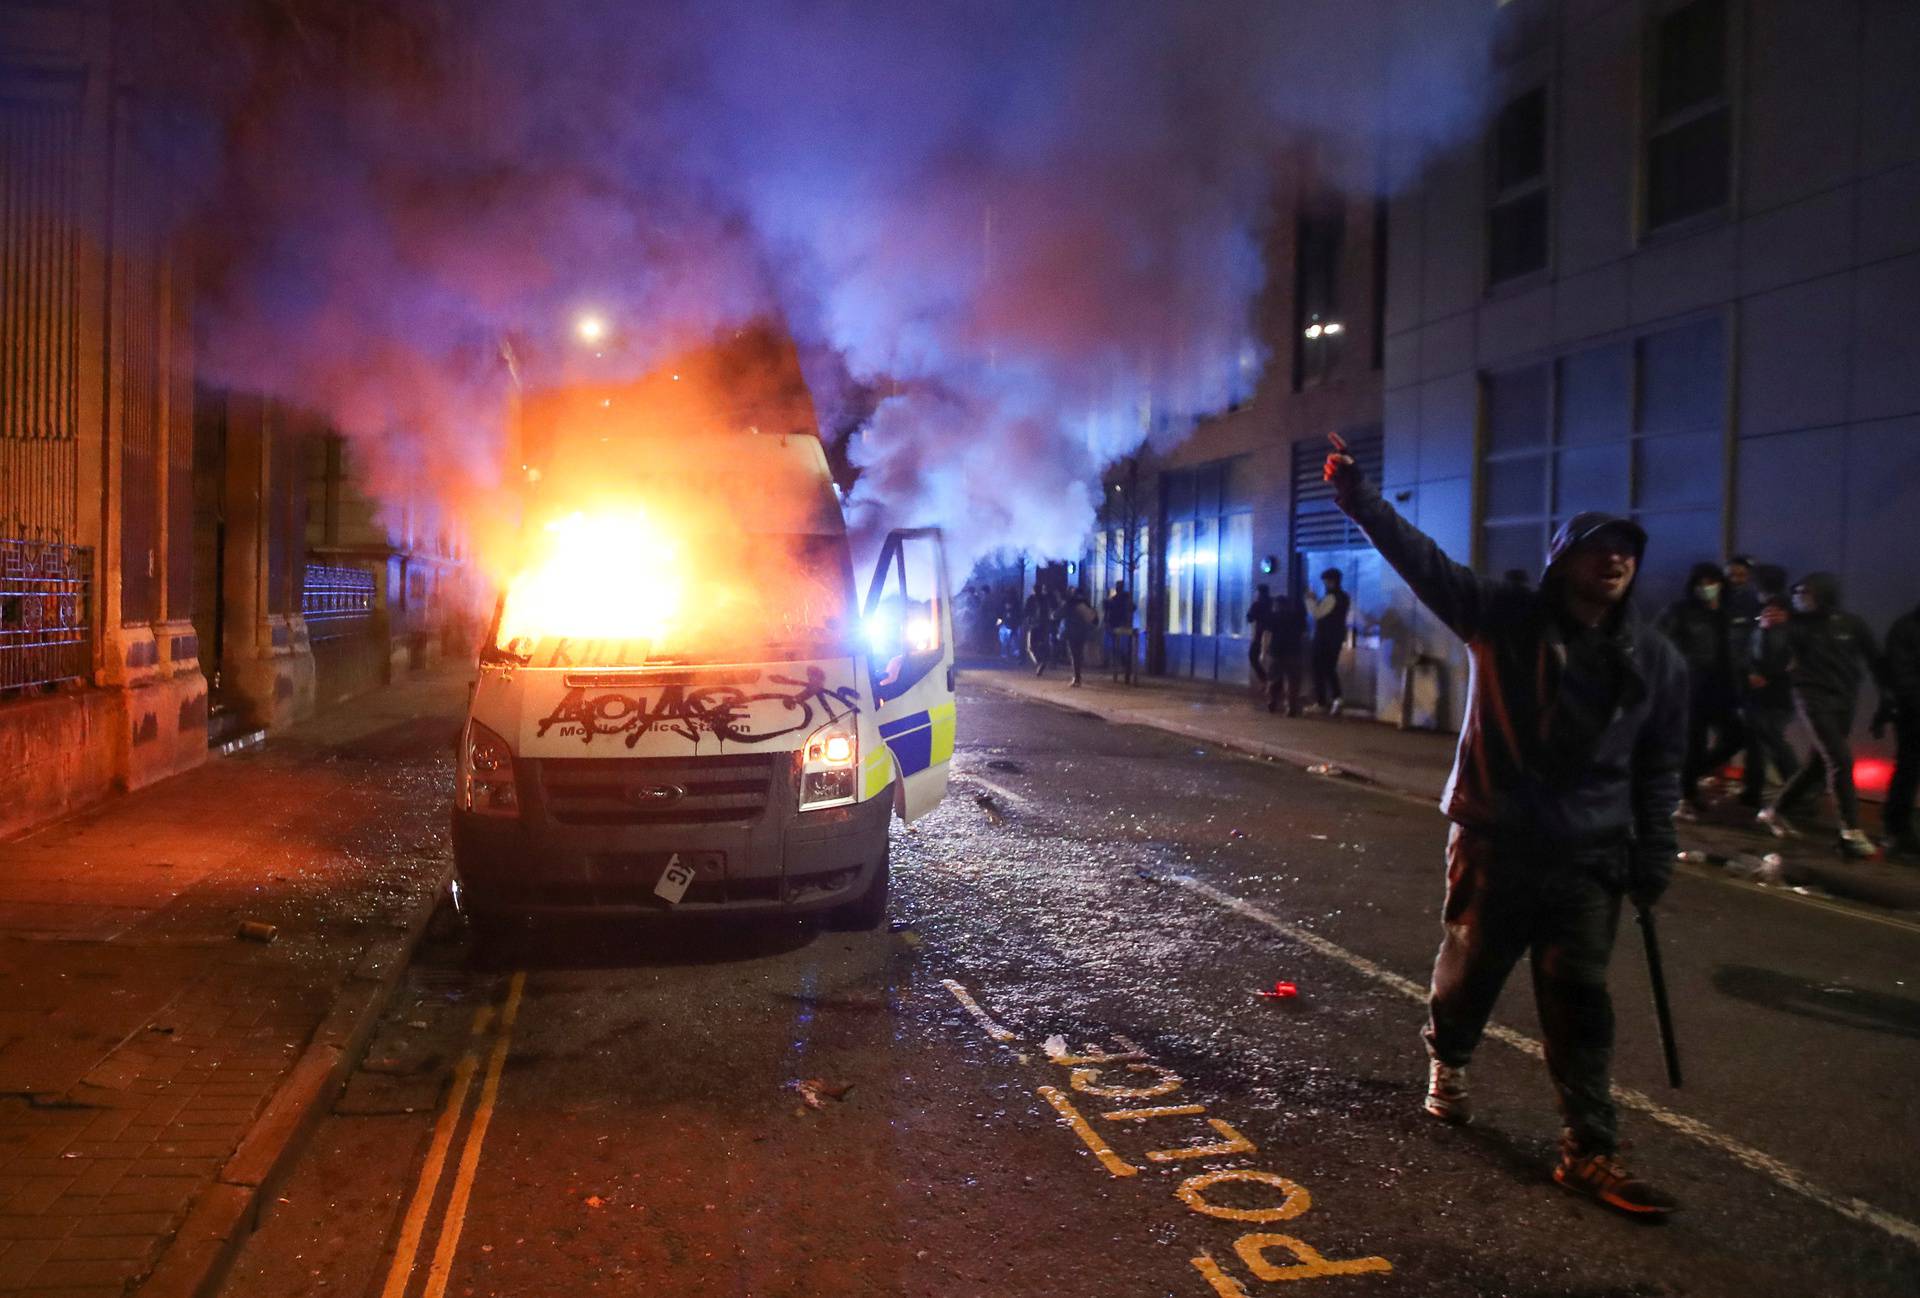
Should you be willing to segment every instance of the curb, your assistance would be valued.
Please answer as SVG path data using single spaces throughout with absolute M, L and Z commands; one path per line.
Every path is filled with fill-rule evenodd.
M 184 1221 L 150 1273 L 133 1291 L 139 1298 L 213 1298 L 268 1204 L 361 1058 L 446 892 L 453 871 L 450 860 L 404 932 L 376 940 L 360 958 L 308 1045 L 211 1185 L 197 1197 Z
M 1322 776 L 1332 775 L 1405 796 L 1429 800 L 1436 796 L 1431 788 L 1410 788 L 1376 770 L 1352 766 L 1320 754 L 1284 745 L 1219 735 L 1198 724 L 1188 724 L 1122 709 L 1106 710 L 1071 698 L 1041 697 L 995 679 L 989 670 L 970 673 L 965 679 L 1001 695 L 1123 724 L 1137 725 L 1206 743 L 1211 747 L 1284 762 Z M 1914 882 L 1860 876 L 1850 870 L 1789 859 L 1781 865 L 1780 884 L 1816 889 L 1836 898 L 1892 911 L 1920 911 L 1920 872 Z M 1728 872 L 1725 863 L 1738 856 L 1760 857 L 1778 849 L 1771 841 L 1730 853 L 1719 849 L 1725 845 L 1717 841 L 1700 853 L 1706 863 L 1692 863 L 1706 877 L 1718 877 Z

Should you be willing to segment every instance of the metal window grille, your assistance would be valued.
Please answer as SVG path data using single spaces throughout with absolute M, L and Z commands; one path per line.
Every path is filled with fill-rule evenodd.
M 371 624 L 376 590 L 374 573 L 363 569 L 309 563 L 305 568 L 301 607 L 311 641 L 322 641 L 360 634 Z
M 0 537 L 0 697 L 13 692 L 89 677 L 92 663 L 92 629 L 90 623 L 90 591 L 93 556 L 89 548 Z
M 1295 443 L 1292 449 L 1293 501 L 1293 549 L 1300 552 L 1366 547 L 1365 535 L 1337 508 L 1332 487 L 1323 481 L 1323 467 L 1329 445 L 1323 440 L 1310 439 Z M 1383 471 L 1383 439 L 1375 427 L 1343 433 L 1349 451 L 1367 477 L 1378 484 Z

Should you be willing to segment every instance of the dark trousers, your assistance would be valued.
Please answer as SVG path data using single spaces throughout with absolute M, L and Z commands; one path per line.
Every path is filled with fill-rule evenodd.
M 1731 696 L 1714 682 L 1696 677 L 1691 684 L 1687 757 L 1683 775 L 1683 789 L 1690 802 L 1696 797 L 1696 787 L 1702 777 L 1720 771 L 1746 744 L 1745 730 Z
M 1750 703 L 1744 712 L 1747 740 L 1743 777 L 1743 800 L 1754 807 L 1763 803 L 1766 776 L 1769 765 L 1778 772 L 1783 783 L 1791 780 L 1799 770 L 1800 761 L 1787 737 L 1787 729 L 1793 718 L 1792 708 L 1769 704 Z
M 1047 630 L 1039 628 L 1030 628 L 1027 633 L 1027 655 L 1036 668 L 1036 674 L 1042 674 L 1051 663 L 1055 654 L 1055 650 L 1052 636 Z
M 1284 711 L 1291 716 L 1298 715 L 1301 707 L 1301 695 L 1302 661 L 1296 654 L 1265 660 L 1268 711 Z
M 1432 973 L 1429 1021 L 1423 1033 L 1433 1058 L 1456 1068 L 1468 1064 L 1509 974 L 1521 955 L 1531 953 L 1532 977 L 1548 1067 L 1566 1129 L 1564 1146 L 1574 1154 L 1613 1153 L 1617 1144 L 1617 1120 L 1609 1089 L 1614 1020 L 1606 978 L 1620 912 L 1626 848 L 1621 845 L 1581 851 L 1496 838 L 1456 824 L 1447 842 L 1448 882 L 1443 914 L 1445 933 Z
M 1255 682 L 1264 682 L 1268 679 L 1263 663 L 1261 651 L 1261 635 L 1257 629 L 1254 632 L 1248 655 L 1250 667 Z
M 1920 715 L 1907 708 L 1902 708 L 1896 719 L 1896 737 L 1897 741 L 1895 769 L 1889 782 L 1884 810 L 1884 826 L 1890 836 L 1900 839 L 1914 834 L 1913 819 L 1916 794 L 1920 794 Z
M 1074 684 L 1081 683 L 1087 641 L 1084 636 L 1078 637 L 1070 635 L 1065 637 L 1066 646 L 1072 673 L 1071 679 Z
M 1134 665 L 1134 630 L 1128 629 L 1108 632 L 1108 663 L 1110 674 L 1128 684 L 1133 683 Z
M 1796 710 L 1811 739 L 1811 747 L 1807 761 L 1776 797 L 1775 806 L 1784 812 L 1799 806 L 1823 780 L 1832 797 L 1843 829 L 1857 828 L 1859 822 L 1857 794 L 1854 783 L 1850 737 L 1853 721 L 1852 709 L 1810 705 L 1796 695 Z
M 1342 698 L 1338 667 L 1342 642 L 1338 639 L 1326 643 L 1316 638 L 1312 647 L 1312 680 L 1315 700 L 1325 708 Z

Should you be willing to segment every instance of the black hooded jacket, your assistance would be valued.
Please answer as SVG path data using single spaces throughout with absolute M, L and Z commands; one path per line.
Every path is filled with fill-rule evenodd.
M 1609 526 L 1623 527 L 1644 544 L 1644 533 L 1633 523 L 1603 514 L 1579 514 L 1554 537 L 1540 590 L 1483 579 L 1448 557 L 1431 539 L 1401 518 L 1365 479 L 1355 479 L 1341 495 L 1341 506 L 1429 609 L 1466 642 L 1472 658 L 1472 679 L 1453 770 L 1440 807 L 1456 824 L 1577 848 L 1617 841 L 1632 841 L 1631 883 L 1658 891 L 1672 873 L 1677 844 L 1673 818 L 1681 797 L 1681 770 L 1687 747 L 1687 668 L 1672 644 L 1623 602 L 1607 626 L 1591 631 L 1568 623 L 1558 597 L 1557 563 L 1575 544 Z
M 1786 672 L 1795 696 L 1808 710 L 1852 713 L 1863 678 L 1870 673 L 1876 681 L 1883 679 L 1883 669 L 1871 629 L 1861 618 L 1840 608 L 1839 581 L 1829 573 L 1814 572 L 1800 581 L 1817 605 L 1812 612 L 1793 612 L 1778 643 L 1786 658 Z
M 1920 723 L 1920 607 L 1895 620 L 1889 629 L 1883 658 L 1886 688 L 1900 712 L 1904 723 Z

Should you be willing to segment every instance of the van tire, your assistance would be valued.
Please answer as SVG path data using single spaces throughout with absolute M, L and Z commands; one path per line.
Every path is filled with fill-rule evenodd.
M 857 899 L 830 910 L 828 922 L 830 927 L 838 931 L 870 931 L 881 926 L 886 921 L 890 886 L 890 844 L 883 851 L 876 871 L 866 890 Z

